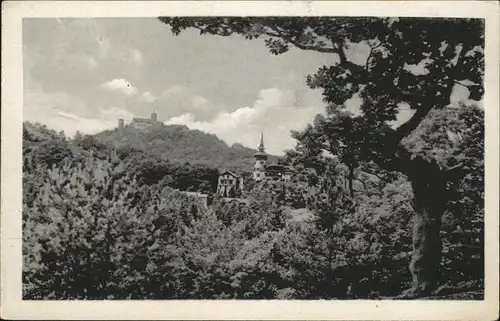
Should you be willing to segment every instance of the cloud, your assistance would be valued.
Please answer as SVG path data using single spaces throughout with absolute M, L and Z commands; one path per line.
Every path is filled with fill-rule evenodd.
M 109 54 L 111 50 L 111 44 L 109 40 L 101 36 L 97 38 L 98 44 L 98 45 L 100 57 L 101 59 L 105 59 L 109 57 Z
M 194 32 L 178 37 L 165 34 L 163 26 L 154 19 L 124 19 L 60 18 L 56 19 L 23 19 L 23 36 L 24 72 L 29 69 L 34 79 L 43 84 L 43 92 L 31 92 L 36 96 L 47 101 L 41 105 L 54 107 L 43 111 L 38 103 L 34 105 L 32 120 L 45 119 L 59 129 L 58 122 L 69 123 L 82 130 L 72 115 L 82 120 L 83 128 L 101 127 L 89 120 L 99 119 L 99 125 L 104 117 L 101 113 L 102 108 L 116 107 L 141 117 L 148 115 L 152 109 L 156 110 L 160 119 L 165 120 L 187 114 L 192 114 L 192 122 L 211 122 L 220 115 L 228 114 L 230 122 L 242 123 L 247 120 L 257 129 L 259 120 L 266 117 L 265 107 L 258 111 L 264 116 L 254 117 L 254 104 L 260 89 L 275 87 L 280 90 L 276 100 L 293 107 L 287 113 L 305 105 L 302 101 L 307 94 L 303 89 L 297 90 L 298 83 L 305 88 L 304 76 L 316 70 L 316 59 L 306 59 L 297 51 L 273 59 L 263 45 L 227 38 L 217 40 L 201 38 Z M 281 82 L 291 70 L 296 73 L 288 87 Z M 264 94 L 263 104 L 273 105 L 272 91 Z M 155 41 L 159 37 L 168 37 L 168 41 Z M 199 58 L 200 49 L 204 59 Z M 294 91 L 283 89 L 294 87 Z M 284 135 L 288 137 L 289 133 L 286 129 Z M 115 125 L 115 118 L 109 124 Z
M 54 113 L 45 113 L 42 122 L 51 128 L 60 131 L 64 131 L 65 135 L 71 137 L 78 131 L 87 134 L 94 134 L 106 130 L 112 129 L 117 127 L 117 118 L 113 119 L 109 118 L 92 118 L 82 117 L 69 113 L 61 112 L 54 109 Z
M 75 69 L 79 66 L 83 66 L 87 69 L 91 70 L 97 67 L 98 63 L 96 59 L 90 55 L 86 54 L 65 54 L 59 53 L 56 58 L 59 62 L 66 63 L 73 66 Z
M 118 118 L 122 118 L 129 122 L 133 118 L 132 114 L 125 110 L 115 107 L 107 109 L 100 109 L 96 112 L 94 112 L 92 117 L 85 115 L 86 106 L 79 98 L 62 92 L 46 92 L 38 88 L 32 88 L 25 91 L 24 97 L 23 120 L 25 121 L 38 122 L 47 125 L 48 127 L 57 131 L 64 131 L 67 136 L 72 136 L 78 131 L 88 134 L 96 133 L 108 129 L 112 129 L 116 127 Z M 71 112 L 67 107 L 72 105 Z
M 66 112 L 60 111 L 56 111 L 56 115 L 62 116 L 62 117 L 75 120 L 79 120 L 80 118 L 77 116 Z
M 63 57 L 68 54 L 87 54 L 100 61 L 123 63 L 132 61 L 137 64 L 142 64 L 143 60 L 143 56 L 140 50 L 126 46 L 121 39 L 117 40 L 114 36 L 115 32 L 107 28 L 106 24 L 99 19 L 87 18 L 61 18 L 56 20 L 58 24 L 54 26 L 45 25 L 40 22 L 30 22 L 29 24 L 31 29 L 37 28 L 35 33 L 38 34 L 40 29 L 47 39 L 34 40 L 41 48 L 51 45 L 55 52 Z
M 193 113 L 186 113 L 169 119 L 165 124 L 183 124 L 192 129 L 196 129 L 215 134 L 229 144 L 240 143 L 246 146 L 257 148 L 262 131 L 265 136 L 265 144 L 268 151 L 275 154 L 282 154 L 283 150 L 295 147 L 295 141 L 291 138 L 290 131 L 304 128 L 306 124 L 310 123 L 316 114 L 323 112 L 324 106 L 320 99 L 299 107 L 294 106 L 296 101 L 292 91 L 275 88 L 261 89 L 253 106 L 241 107 L 231 112 L 221 112 L 210 120 L 197 120 Z
M 93 69 L 93 68 L 97 67 L 97 63 L 96 59 L 90 56 L 84 56 L 83 60 L 86 62 L 89 67 L 89 68 Z
M 210 120 L 200 120 L 196 114 L 196 110 L 172 117 L 164 123 L 169 124 L 183 124 L 192 129 L 196 129 L 214 134 L 229 144 L 240 143 L 246 146 L 257 148 L 259 141 L 260 133 L 264 132 L 266 149 L 273 154 L 282 154 L 283 150 L 295 147 L 296 141 L 291 138 L 290 131 L 303 129 L 307 124 L 312 122 L 316 115 L 324 112 L 325 105 L 321 99 L 321 95 L 315 91 L 309 90 L 305 96 L 295 90 L 274 87 L 261 90 L 253 105 L 238 108 L 233 111 L 220 111 Z M 406 105 L 401 105 L 397 120 L 391 122 L 395 127 L 406 121 L 415 113 Z M 449 100 L 455 104 L 468 98 L 468 91 L 461 86 L 456 86 Z M 355 96 L 345 102 L 346 109 L 356 114 L 360 114 L 361 97 Z M 183 87 L 171 88 L 170 93 L 185 94 L 189 92 Z
M 195 107 L 199 108 L 203 108 L 208 105 L 208 101 L 206 98 L 199 96 L 193 96 L 195 97 L 191 97 L 191 101 Z
M 143 61 L 143 56 L 141 51 L 136 49 L 131 49 L 129 50 L 131 59 L 134 63 L 138 65 L 142 65 Z
M 206 98 L 200 95 L 194 91 L 182 85 L 177 85 L 169 87 L 165 90 L 157 97 L 155 97 L 156 107 L 163 116 L 165 118 L 175 117 L 184 114 L 192 113 L 194 118 L 198 120 L 210 120 L 220 112 L 222 108 L 213 104 Z
M 127 121 L 131 121 L 134 115 L 120 107 L 114 106 L 107 108 L 101 106 L 90 108 L 84 100 L 72 94 L 62 91 L 50 91 L 46 90 L 27 72 L 26 77 L 23 104 L 23 120 L 26 121 L 42 123 L 55 130 L 60 131 L 64 131 L 67 136 L 72 136 L 78 131 L 89 134 L 97 133 L 103 130 L 115 128 L 117 125 L 117 119 L 121 118 Z
M 142 101 L 150 103 L 155 101 L 157 98 L 150 92 L 145 92 L 141 94 L 140 99 Z
M 62 91 L 48 92 L 44 91 L 38 82 L 35 80 L 28 74 L 25 81 L 25 87 L 23 98 L 23 109 L 24 117 L 36 121 L 37 118 L 42 117 L 44 112 L 48 110 L 56 110 L 66 112 L 76 111 L 82 114 L 85 114 L 89 111 L 86 104 L 80 99 L 72 95 Z
M 123 93 L 128 96 L 132 96 L 136 94 L 138 90 L 134 87 L 126 80 L 122 78 L 118 79 L 114 79 L 105 83 L 101 84 L 101 88 L 102 88 L 109 91 L 118 91 Z
M 177 117 L 188 114 L 196 121 L 210 122 L 221 114 L 227 113 L 231 113 L 246 106 L 254 107 L 263 106 L 257 110 L 265 114 L 266 112 L 264 107 L 268 105 L 272 106 L 280 104 L 287 107 L 286 113 L 310 106 L 324 106 L 321 96 L 319 91 L 311 90 L 305 83 L 304 76 L 291 70 L 281 77 L 277 77 L 272 80 L 273 85 L 247 94 L 243 102 L 239 102 L 231 103 L 231 101 L 241 101 L 240 92 L 232 92 L 228 98 L 234 97 L 234 99 L 219 99 L 214 96 L 212 92 L 204 92 L 202 94 L 183 84 L 179 84 L 168 87 L 159 94 L 156 98 L 153 105 L 162 119 L 167 120 L 173 117 Z M 221 90 L 227 90 L 227 88 L 221 88 Z
M 163 99 L 175 98 L 180 97 L 186 96 L 190 94 L 190 90 L 187 88 L 181 85 L 175 85 L 163 91 L 162 95 L 161 95 Z
M 108 108 L 100 109 L 99 114 L 98 112 L 99 119 L 109 121 L 107 120 L 114 121 L 116 125 L 117 118 L 118 119 L 123 119 L 126 121 L 131 121 L 134 117 L 134 115 L 128 111 L 124 109 L 117 107 L 110 107 L 112 108 Z

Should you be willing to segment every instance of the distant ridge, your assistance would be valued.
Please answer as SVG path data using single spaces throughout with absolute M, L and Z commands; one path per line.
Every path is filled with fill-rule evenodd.
M 239 172 L 251 172 L 252 170 L 254 161 L 253 156 L 256 150 L 246 147 L 241 144 L 237 143 L 230 146 L 215 135 L 206 133 L 199 130 L 192 130 L 184 125 L 167 125 L 146 130 L 136 130 L 130 125 L 123 128 L 124 129 L 107 130 L 93 136 L 104 144 L 113 146 L 117 148 L 131 148 L 145 151 L 159 155 L 173 162 L 200 164 L 206 165 L 211 167 L 222 168 Z

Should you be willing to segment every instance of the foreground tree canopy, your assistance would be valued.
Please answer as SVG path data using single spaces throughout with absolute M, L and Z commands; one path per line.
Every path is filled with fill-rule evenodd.
M 457 157 L 443 157 L 443 153 L 411 143 L 414 132 L 425 132 L 426 138 L 443 131 L 460 139 L 451 141 L 459 145 L 463 133 L 431 124 L 426 126 L 424 121 L 438 119 L 429 113 L 449 105 L 452 92 L 456 85 L 467 87 L 470 99 L 479 100 L 483 97 L 484 57 L 484 21 L 480 19 L 364 18 L 303 17 L 159 17 L 160 21 L 170 26 L 175 36 L 188 28 L 197 28 L 201 33 L 223 36 L 240 35 L 248 39 L 263 38 L 271 53 L 276 55 L 285 53 L 293 46 L 300 49 L 332 54 L 332 66 L 320 66 L 316 74 L 307 77 L 307 84 L 322 91 L 324 101 L 330 105 L 329 120 L 318 126 L 326 130 L 315 134 L 320 147 L 336 154 L 340 151 L 342 160 L 353 169 L 361 162 L 373 162 L 386 170 L 405 174 L 411 182 L 414 200 L 413 251 L 411 266 L 413 285 L 409 295 L 430 293 L 435 287 L 441 259 L 441 219 L 447 202 L 446 191 L 448 185 L 461 179 L 470 168 Z M 355 116 L 335 111 L 345 108 L 345 102 L 357 94 L 362 100 L 361 115 Z M 415 111 L 407 121 L 396 127 L 392 125 L 402 107 Z M 482 113 L 475 119 L 482 124 Z M 455 116 L 462 121 L 470 116 Z M 446 122 L 436 122 L 444 126 Z

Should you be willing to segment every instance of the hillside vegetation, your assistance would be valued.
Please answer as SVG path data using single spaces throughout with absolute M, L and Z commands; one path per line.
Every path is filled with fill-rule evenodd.
M 183 163 L 188 162 L 192 164 L 198 164 L 207 165 L 214 168 L 224 168 L 235 171 L 251 171 L 254 162 L 253 154 L 257 151 L 237 144 L 229 146 L 215 135 L 206 133 L 198 130 L 191 130 L 187 127 L 182 125 L 164 125 L 166 126 L 156 127 L 146 131 L 138 131 L 130 126 L 125 126 L 124 130 L 110 130 L 99 133 L 94 137 L 101 143 L 119 148 L 125 148 L 146 151 L 176 163 Z
M 372 164 L 365 164 L 350 176 L 347 166 L 336 159 L 321 157 L 304 157 L 304 149 L 288 153 L 284 161 L 299 168 L 314 164 L 320 170 L 298 172 L 289 183 L 265 182 L 254 186 L 245 196 L 245 202 L 228 201 L 214 196 L 208 209 L 193 197 L 181 193 L 175 189 L 205 190 L 214 182 L 216 170 L 201 166 L 174 164 L 144 152 L 119 153 L 89 136 L 68 140 L 62 135 L 39 125 L 25 124 L 23 142 L 24 159 L 23 184 L 23 298 L 28 299 L 363 299 L 402 298 L 402 291 L 411 285 L 412 279 L 407 265 L 412 252 L 411 237 L 408 232 L 413 215 L 411 182 L 404 175 L 388 173 Z M 484 208 L 481 187 L 483 168 L 481 154 L 476 148 L 483 145 L 482 126 L 468 126 L 472 130 L 464 133 L 463 142 L 450 157 L 458 157 L 472 167 L 472 172 L 450 189 L 445 214 L 442 218 L 441 241 L 443 258 L 440 264 L 439 287 L 423 299 L 481 299 L 483 295 Z M 445 136 L 427 136 L 428 128 L 423 125 L 409 143 L 420 153 L 421 146 L 444 146 Z M 455 123 L 466 125 L 469 120 L 483 117 L 481 109 L 464 108 Z M 438 111 L 427 118 L 436 123 L 447 118 L 445 113 Z M 310 145 L 305 145 L 309 155 L 315 154 Z M 357 183 L 349 184 L 351 177 Z

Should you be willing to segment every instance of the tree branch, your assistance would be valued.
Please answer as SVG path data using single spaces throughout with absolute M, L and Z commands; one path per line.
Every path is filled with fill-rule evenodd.
M 393 133 L 390 138 L 391 148 L 398 144 L 402 139 L 408 135 L 415 129 L 416 129 L 421 122 L 427 115 L 432 108 L 432 106 L 428 107 L 422 107 L 418 109 L 414 114 L 408 121 L 397 128 Z
M 273 37 L 280 38 L 285 40 L 300 49 L 305 50 L 311 50 L 320 52 L 325 53 L 338 53 L 338 50 L 336 48 L 332 48 L 312 45 L 306 45 L 302 44 L 296 39 L 283 33 L 277 29 L 274 29 L 270 27 L 270 31 L 265 29 L 262 33 L 268 36 Z
M 475 83 L 474 83 L 470 85 L 467 85 L 459 81 L 454 80 L 454 83 L 462 86 L 466 88 L 468 88 L 473 87 L 479 85 Z
M 354 180 L 356 180 L 362 184 L 365 190 L 366 190 L 368 189 L 366 184 L 362 179 L 358 178 L 354 178 Z
M 366 171 L 367 170 L 362 170 L 361 173 L 367 175 L 367 176 L 371 176 L 375 177 L 379 180 L 387 184 L 391 183 L 391 180 L 385 177 L 381 176 L 378 174 Z M 360 180 L 359 178 L 358 180 Z M 365 186 L 366 188 L 366 185 Z
M 444 175 L 446 175 L 447 180 L 453 180 L 453 178 L 460 177 L 466 174 L 470 171 L 470 168 L 462 163 L 458 164 L 446 169 L 444 169 Z
M 338 48 L 337 48 L 336 52 L 339 56 L 340 60 L 340 63 L 345 65 L 348 62 L 344 51 L 343 48 L 342 44 L 338 44 Z
M 379 43 L 379 44 L 375 46 L 370 48 L 370 52 L 367 58 L 365 65 L 365 70 L 368 71 L 368 64 L 372 55 L 373 51 L 378 48 L 382 45 L 382 42 Z

